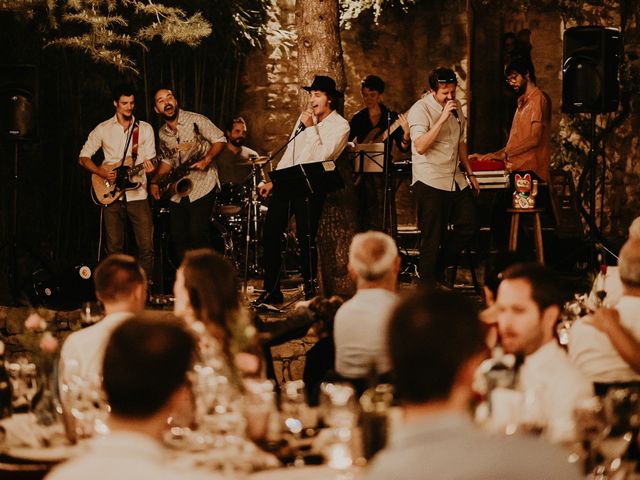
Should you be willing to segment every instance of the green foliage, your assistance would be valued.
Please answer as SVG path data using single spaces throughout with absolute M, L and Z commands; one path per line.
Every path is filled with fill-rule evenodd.
M 68 48 L 78 50 L 86 54 L 95 62 L 111 64 L 120 71 L 131 70 L 138 73 L 136 64 L 129 52 L 129 48 L 136 45 L 146 48 L 146 43 L 157 37 L 165 44 L 181 43 L 191 46 L 196 46 L 205 38 L 210 35 L 212 30 L 211 23 L 198 12 L 190 13 L 182 9 L 146 0 L 72 0 L 55 2 L 49 5 L 49 12 L 53 38 L 47 45 Z
M 110 65 L 121 72 L 129 71 L 139 76 L 140 68 L 137 52 L 147 50 L 158 43 L 162 45 L 183 45 L 194 49 L 208 41 L 209 45 L 237 57 L 262 46 L 262 41 L 268 37 L 276 42 L 290 43 L 290 38 L 278 29 L 271 16 L 276 6 L 276 0 L 235 0 L 217 1 L 195 0 L 180 1 L 164 0 L 160 2 L 151 0 L 43 0 L 39 2 L 30 2 L 28 8 L 14 9 L 7 3 L 0 3 L 0 10 L 11 10 L 20 13 L 25 21 L 36 24 L 36 29 L 42 31 L 47 41 L 46 46 L 54 46 L 81 52 L 97 63 Z M 42 21 L 42 11 L 46 11 L 46 21 Z

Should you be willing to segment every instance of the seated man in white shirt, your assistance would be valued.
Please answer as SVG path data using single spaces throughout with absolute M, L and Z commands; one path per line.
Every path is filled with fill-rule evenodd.
M 191 368 L 196 348 L 196 341 L 186 330 L 183 324 L 174 318 L 157 320 L 137 316 L 124 322 L 115 329 L 105 349 L 103 368 L 104 376 L 103 387 L 112 410 L 108 422 L 110 434 L 95 438 L 88 446 L 88 452 L 57 467 L 47 476 L 47 480 L 104 479 L 171 480 L 220 479 L 211 472 L 203 473 L 172 467 L 167 461 L 168 455 L 160 440 L 167 427 L 167 418 L 173 414 L 187 415 L 192 405 L 191 391 L 187 375 Z
M 397 247 L 393 239 L 385 233 L 374 231 L 354 235 L 350 248 L 348 269 L 357 286 L 357 293 L 340 307 L 336 314 L 334 322 L 334 339 L 336 354 L 336 372 L 342 376 L 353 379 L 367 377 L 370 369 L 373 363 L 378 374 L 389 373 L 390 365 L 386 342 L 386 332 L 391 312 L 396 303 L 397 297 L 396 291 L 400 260 Z
M 438 478 L 450 480 L 477 479 L 530 479 L 565 480 L 581 478 L 575 467 L 566 461 L 566 455 L 555 447 L 537 439 L 520 436 L 501 437 L 484 432 L 474 426 L 469 414 L 473 373 L 484 356 L 484 335 L 474 302 L 458 293 L 433 290 L 415 292 L 401 302 L 392 315 L 389 330 L 389 347 L 394 373 L 395 397 L 400 400 L 404 413 L 404 424 L 393 432 L 392 442 L 374 458 L 366 478 L 370 480 L 411 480 L 425 478 Z
M 591 309 L 595 310 L 603 304 L 610 306 L 615 306 L 623 295 L 623 285 L 620 278 L 619 267 L 613 266 L 608 266 L 605 273 L 599 272 L 594 280 L 587 302 L 587 306 Z M 629 231 L 628 240 L 636 239 L 640 241 L 640 217 L 636 217 L 629 227 Z M 598 292 L 602 290 L 606 293 L 604 299 L 598 298 Z
M 586 317 L 574 323 L 570 332 L 569 354 L 573 363 L 594 383 L 619 383 L 640 381 L 640 373 L 634 369 L 630 359 L 638 354 L 638 343 L 640 339 L 640 238 L 630 238 L 621 249 L 618 267 L 624 293 L 618 302 L 614 311 L 607 312 L 607 321 L 600 318 L 606 312 L 602 312 L 594 318 Z M 628 337 L 625 342 L 624 330 Z
M 61 354 L 61 380 L 68 380 L 75 375 L 87 381 L 96 381 L 101 374 L 104 349 L 112 331 L 127 318 L 144 310 L 147 294 L 147 281 L 145 272 L 134 258 L 124 254 L 114 254 L 103 260 L 95 270 L 94 278 L 96 297 L 104 306 L 105 316 L 102 320 L 95 324 L 73 333 L 67 338 L 62 347 Z
M 545 267 L 534 263 L 522 263 L 510 267 L 503 273 L 497 296 L 499 331 L 505 353 L 510 353 L 524 357 L 524 362 L 520 368 L 517 388 L 530 398 L 534 398 L 540 402 L 539 412 L 542 417 L 536 420 L 546 423 L 548 437 L 553 441 L 571 440 L 574 435 L 573 411 L 578 401 L 593 395 L 592 384 L 570 361 L 566 353 L 559 345 L 554 335 L 555 327 L 562 303 L 561 288 L 555 274 Z

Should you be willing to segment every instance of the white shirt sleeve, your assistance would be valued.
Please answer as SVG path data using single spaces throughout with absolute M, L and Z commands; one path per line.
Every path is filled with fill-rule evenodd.
M 408 120 L 410 128 L 410 133 L 411 141 L 414 142 L 421 136 L 430 130 L 430 121 L 426 111 L 426 107 L 421 103 L 416 103 L 410 110 L 408 116 Z
M 103 138 L 102 134 L 102 130 L 99 125 L 91 131 L 85 143 L 80 152 L 79 157 L 86 157 L 91 158 L 102 146 Z
M 322 131 L 314 127 L 310 127 L 311 132 L 312 146 L 308 151 L 313 157 L 302 161 L 301 163 L 306 163 L 316 161 L 335 160 L 345 148 L 347 144 L 350 127 L 346 121 L 344 122 L 337 122 Z
M 137 163 L 152 159 L 156 156 L 155 145 L 155 141 L 153 129 L 148 123 L 141 123 L 139 129 L 138 156 Z

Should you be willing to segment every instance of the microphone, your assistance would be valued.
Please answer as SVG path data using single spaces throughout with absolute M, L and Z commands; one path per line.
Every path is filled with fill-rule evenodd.
M 306 129 L 306 125 L 301 121 L 296 128 L 296 129 L 294 132 L 294 136 L 298 135 L 299 134 L 304 130 Z
M 460 124 L 460 120 L 459 115 L 457 109 L 455 109 L 451 111 L 451 113 L 458 123 Z

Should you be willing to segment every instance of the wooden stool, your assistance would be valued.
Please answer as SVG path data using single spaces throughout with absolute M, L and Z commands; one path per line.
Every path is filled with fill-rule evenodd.
M 517 251 L 518 234 L 520 214 L 533 214 L 534 216 L 535 243 L 537 256 L 537 260 L 542 264 L 544 264 L 544 257 L 542 233 L 540 214 L 544 210 L 540 208 L 525 208 L 521 209 L 507 209 L 507 212 L 511 214 L 511 221 L 509 243 L 509 251 Z

